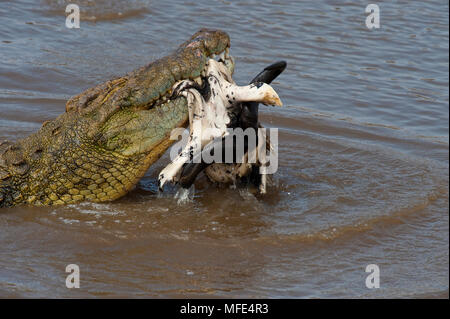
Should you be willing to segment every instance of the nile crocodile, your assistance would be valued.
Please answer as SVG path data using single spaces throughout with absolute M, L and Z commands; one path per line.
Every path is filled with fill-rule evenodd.
M 234 61 L 229 54 L 230 40 L 228 35 L 223 31 L 202 29 L 179 47 L 174 53 L 126 75 L 99 85 L 69 99 L 66 105 L 66 112 L 54 120 L 45 122 L 38 132 L 14 143 L 0 141 L 0 208 L 22 204 L 41 205 L 58 205 L 85 201 L 101 202 L 114 200 L 124 195 L 132 189 L 149 168 L 167 149 L 174 141 L 170 139 L 170 132 L 177 127 L 185 127 L 188 123 L 188 113 L 186 97 L 180 96 L 172 96 L 172 88 L 177 82 L 188 79 L 199 81 L 209 58 L 219 55 L 221 62 L 233 73 Z

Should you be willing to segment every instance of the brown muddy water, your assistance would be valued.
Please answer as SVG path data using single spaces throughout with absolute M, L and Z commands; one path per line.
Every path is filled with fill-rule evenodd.
M 178 206 L 174 186 L 162 194 L 157 193 L 156 176 L 169 160 L 167 155 L 151 168 L 135 190 L 121 200 L 105 204 L 84 203 L 56 208 L 18 207 L 0 210 L 0 297 L 224 297 L 333 298 L 448 297 L 449 277 L 449 114 L 448 1 L 377 1 L 381 12 L 381 29 L 368 30 L 365 25 L 365 3 L 345 1 L 206 1 L 70 1 L 81 6 L 81 29 L 66 29 L 64 10 L 69 1 L 48 0 L 1 0 L 0 8 L 0 139 L 16 140 L 38 130 L 42 123 L 61 114 L 69 97 L 110 78 L 124 74 L 170 52 L 201 27 L 219 28 L 228 32 L 232 40 L 231 52 L 236 58 L 235 80 L 242 85 L 267 65 L 278 60 L 287 60 L 288 68 L 273 84 L 285 104 L 283 108 L 260 107 L 264 126 L 279 128 L 279 168 L 274 185 L 267 196 L 256 198 L 245 190 L 217 189 L 202 178 L 197 182 L 194 201 Z M 65 268 L 69 263 L 80 266 L 81 285 L 80 289 L 67 289 Z M 380 271 L 380 289 L 368 289 L 365 284 L 367 264 L 378 264 Z

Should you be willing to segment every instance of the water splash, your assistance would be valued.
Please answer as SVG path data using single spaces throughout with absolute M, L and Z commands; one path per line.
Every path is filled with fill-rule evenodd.
M 193 201 L 195 193 L 195 187 L 193 184 L 189 189 L 181 188 L 178 190 L 174 197 L 176 200 L 177 198 L 177 203 L 178 205 L 182 205 Z

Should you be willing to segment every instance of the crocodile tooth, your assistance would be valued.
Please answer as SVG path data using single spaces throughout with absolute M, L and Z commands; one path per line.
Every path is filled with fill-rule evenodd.
M 222 52 L 219 56 L 219 60 L 217 61 L 225 61 L 225 52 Z
M 202 85 L 202 81 L 200 76 L 195 78 L 194 79 L 194 80 L 197 84 Z

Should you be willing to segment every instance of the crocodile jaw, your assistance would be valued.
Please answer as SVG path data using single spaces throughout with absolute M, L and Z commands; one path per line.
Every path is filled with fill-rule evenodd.
M 133 188 L 152 163 L 156 161 L 173 142 L 169 138 L 171 129 L 187 125 L 188 116 L 186 99 L 182 97 L 170 100 L 172 84 L 182 79 L 193 79 L 201 75 L 207 58 L 228 48 L 230 44 L 229 38 L 224 31 L 201 30 L 185 43 L 173 54 L 132 72 L 125 76 L 103 83 L 72 98 L 67 102 L 66 112 L 54 120 L 46 122 L 38 132 L 14 143 L 0 144 L 0 207 L 22 204 L 41 205 L 54 205 L 74 203 L 86 200 L 96 202 L 111 201 L 124 195 Z

